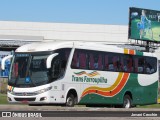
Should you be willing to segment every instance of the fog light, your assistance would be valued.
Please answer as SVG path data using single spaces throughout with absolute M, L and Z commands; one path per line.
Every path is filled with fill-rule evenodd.
M 40 98 L 40 102 L 41 101 L 47 100 L 47 97 L 44 97 Z
M 9 97 L 8 96 L 8 101 L 12 101 L 13 100 Z

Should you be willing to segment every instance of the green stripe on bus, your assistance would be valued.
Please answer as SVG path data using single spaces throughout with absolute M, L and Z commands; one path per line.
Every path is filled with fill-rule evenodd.
M 147 86 L 141 86 L 138 82 L 138 74 L 131 73 L 128 81 L 123 89 L 116 95 L 112 97 L 106 97 L 101 95 L 95 94 L 94 93 L 88 94 L 82 98 L 81 99 L 79 103 L 80 104 L 122 104 L 123 102 L 123 98 L 124 94 L 128 91 L 131 92 L 132 102 L 135 105 L 141 105 L 157 103 L 157 98 L 158 94 L 157 93 L 157 89 L 154 88 L 158 88 L 158 81 L 155 82 Z
M 138 55 L 143 56 L 143 52 L 137 51 L 136 49 L 136 55 Z

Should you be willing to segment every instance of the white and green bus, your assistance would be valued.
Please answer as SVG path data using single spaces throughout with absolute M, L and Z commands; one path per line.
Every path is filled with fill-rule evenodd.
M 125 108 L 129 108 L 136 105 L 142 105 L 153 104 L 157 103 L 158 93 L 158 81 L 159 77 L 158 73 L 158 65 L 157 58 L 154 53 L 140 52 L 136 50 L 123 49 L 115 46 L 94 43 L 78 42 L 42 42 L 25 45 L 17 48 L 14 54 L 3 59 L 2 64 L 2 68 L 4 69 L 5 60 L 12 57 L 12 61 L 8 83 L 8 101 L 11 103 L 27 103 L 31 105 L 34 104 L 62 104 L 68 106 L 74 106 L 75 104 L 79 104 L 89 106 L 94 106 L 99 105 L 104 106 L 111 105 L 120 106 Z

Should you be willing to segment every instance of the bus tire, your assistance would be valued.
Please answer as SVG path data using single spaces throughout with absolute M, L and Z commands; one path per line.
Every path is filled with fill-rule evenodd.
M 73 94 L 69 94 L 66 99 L 66 106 L 69 107 L 74 107 L 75 103 L 75 98 Z
M 129 95 L 125 95 L 123 101 L 123 106 L 121 107 L 128 109 L 129 107 L 130 109 L 132 105 L 132 101 L 130 96 Z

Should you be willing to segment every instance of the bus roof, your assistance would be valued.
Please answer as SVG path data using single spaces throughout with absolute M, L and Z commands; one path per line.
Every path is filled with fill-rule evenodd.
M 56 49 L 65 48 L 72 48 L 73 46 L 73 42 L 62 42 L 52 41 L 48 41 L 46 42 L 38 42 L 24 45 L 16 49 L 16 52 L 33 52 L 48 51 L 52 51 Z
M 34 52 L 47 51 L 51 51 L 62 48 L 71 48 L 75 47 L 73 48 L 84 49 L 91 50 L 104 51 L 120 53 L 124 53 L 124 48 L 117 47 L 116 45 L 107 45 L 102 43 L 86 42 L 82 42 L 66 41 L 68 42 L 64 41 L 48 41 L 44 42 L 40 42 L 29 44 L 24 45 L 16 49 L 16 52 Z M 148 56 L 155 56 L 155 54 L 153 53 L 143 52 L 143 55 Z

